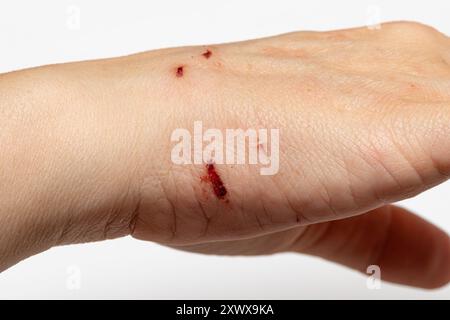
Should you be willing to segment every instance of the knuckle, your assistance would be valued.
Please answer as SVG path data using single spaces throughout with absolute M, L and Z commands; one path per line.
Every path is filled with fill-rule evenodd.
M 399 21 L 395 22 L 389 23 L 381 25 L 387 27 L 387 29 L 391 30 L 395 30 L 403 32 L 407 34 L 412 34 L 410 35 L 419 34 L 430 34 L 438 32 L 437 30 L 430 26 L 419 22 L 411 21 Z
M 428 25 L 417 22 L 407 21 L 401 21 L 399 22 L 394 22 L 383 24 L 381 30 L 384 30 L 384 34 L 389 38 L 394 37 L 396 41 L 412 42 L 423 45 L 424 44 L 430 44 L 438 42 L 441 38 L 447 38 L 440 32 L 436 29 Z

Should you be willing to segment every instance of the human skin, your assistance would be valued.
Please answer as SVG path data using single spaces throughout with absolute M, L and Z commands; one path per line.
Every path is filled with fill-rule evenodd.
M 445 232 L 406 210 L 389 204 L 415 195 L 446 180 L 450 172 L 450 39 L 433 29 L 416 23 L 398 22 L 381 25 L 380 29 L 361 28 L 328 32 L 298 32 L 238 43 L 165 49 L 117 58 L 47 66 L 0 75 L 0 144 L 1 148 L 0 193 L 0 271 L 25 258 L 57 245 L 103 240 L 129 235 L 184 250 L 212 254 L 239 255 L 258 255 L 282 252 L 297 252 L 319 256 L 363 272 L 371 264 L 380 265 L 383 280 L 432 289 L 450 281 L 450 240 Z M 171 160 L 171 133 L 177 128 L 192 128 L 195 120 L 202 120 L 204 128 L 280 128 L 280 169 L 276 175 L 262 176 L 255 165 L 215 165 L 227 189 L 227 201 L 217 199 L 203 178 L 205 165 L 176 165 Z M 182 77 L 176 72 L 181 65 L 183 69 Z

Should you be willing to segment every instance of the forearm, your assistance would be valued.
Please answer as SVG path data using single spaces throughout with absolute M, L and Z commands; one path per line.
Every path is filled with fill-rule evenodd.
M 190 117 L 189 112 L 179 112 L 184 97 L 177 95 L 175 66 L 178 49 L 170 49 L 117 58 L 47 66 L 0 75 L 0 140 L 2 169 L 0 173 L 0 269 L 4 269 L 23 258 L 56 245 L 100 240 L 130 234 L 141 205 L 150 213 L 157 208 L 166 196 L 165 189 L 159 182 L 166 179 L 170 165 L 170 132 L 179 124 L 174 118 L 183 119 Z M 155 239 L 164 238 L 171 226 L 163 227 L 163 236 L 154 235 Z M 190 54 L 188 48 L 182 58 Z
M 128 234 L 129 225 L 136 202 L 136 192 L 134 175 L 137 169 L 137 156 L 139 152 L 130 142 L 136 138 L 141 126 L 133 122 L 139 117 L 133 117 L 130 104 L 124 109 L 117 108 L 117 104 L 108 103 L 108 91 L 115 89 L 87 72 L 98 66 L 91 63 L 54 66 L 22 71 L 3 75 L 0 80 L 0 144 L 1 148 L 0 195 L 0 269 L 4 269 L 25 257 L 62 243 L 98 240 Z

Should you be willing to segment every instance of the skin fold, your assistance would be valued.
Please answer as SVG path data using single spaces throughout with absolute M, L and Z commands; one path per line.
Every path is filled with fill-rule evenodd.
M 409 22 L 384 23 L 380 29 L 361 28 L 328 32 L 296 32 L 273 37 L 229 44 L 164 49 L 117 58 L 47 66 L 0 75 L 0 144 L 1 148 L 0 193 L 0 271 L 23 259 L 57 245 L 103 240 L 129 235 L 184 250 L 210 254 L 239 255 L 259 255 L 290 251 L 314 255 L 363 271 L 372 263 L 380 266 L 383 280 L 419 287 L 436 288 L 450 281 L 450 240 L 446 233 L 410 212 L 390 203 L 414 196 L 446 180 L 450 172 L 450 39 L 431 27 Z M 256 165 L 216 165 L 227 192 L 227 202 L 217 199 L 203 178 L 205 165 L 176 165 L 171 160 L 171 133 L 178 128 L 192 129 L 194 122 L 200 120 L 206 128 L 278 128 L 280 132 L 280 166 L 277 175 L 261 176 Z

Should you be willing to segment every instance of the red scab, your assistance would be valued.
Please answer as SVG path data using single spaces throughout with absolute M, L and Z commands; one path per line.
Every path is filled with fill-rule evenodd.
M 179 66 L 178 68 L 177 66 L 176 72 L 176 76 L 178 77 L 182 77 L 184 74 L 184 68 L 183 66 Z
M 205 57 L 207 59 L 209 59 L 211 57 L 212 53 L 209 49 L 207 50 L 202 54 L 204 58 Z
M 212 163 L 206 165 L 207 174 L 206 176 L 201 178 L 203 182 L 204 181 L 207 181 L 211 183 L 213 190 L 214 193 L 218 199 L 224 200 L 227 194 L 227 190 L 225 187 L 221 178 L 217 172 L 215 167 Z

